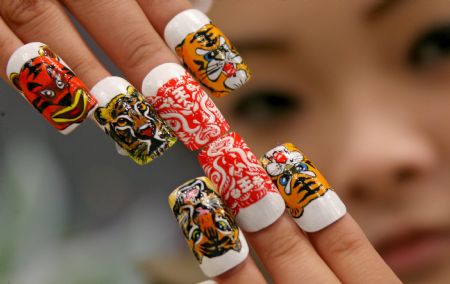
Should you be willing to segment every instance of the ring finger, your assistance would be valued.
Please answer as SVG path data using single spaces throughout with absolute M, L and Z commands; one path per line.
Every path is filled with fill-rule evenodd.
M 58 2 L 54 1 L 39 1 L 9 0 L 0 2 L 0 12 L 1 16 L 14 33 L 24 42 L 42 41 L 49 45 L 55 51 L 65 60 L 86 84 L 88 87 L 92 87 L 96 82 L 109 75 L 108 73 L 95 57 L 84 42 L 79 34 Z

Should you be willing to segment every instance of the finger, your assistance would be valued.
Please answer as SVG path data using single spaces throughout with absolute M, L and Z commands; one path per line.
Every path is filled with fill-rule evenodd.
M 81 48 L 73 53 L 64 53 L 66 61 L 75 64 L 75 68 L 81 70 L 80 66 L 92 66 L 94 73 L 90 74 L 91 70 L 83 72 L 83 79 L 93 82 L 108 74 L 95 59 L 81 40 L 65 15 L 55 2 L 47 1 L 0 1 L 0 15 L 15 34 L 24 42 L 32 42 L 18 48 L 10 57 L 7 64 L 7 71 L 9 79 L 23 95 L 42 115 L 50 124 L 63 134 L 68 134 L 86 120 L 96 105 L 96 101 L 89 93 L 89 89 L 83 81 L 79 79 L 59 56 L 45 44 L 34 42 L 42 40 L 54 45 L 58 49 L 69 49 L 78 42 Z M 85 59 L 89 60 L 89 55 L 91 56 L 90 65 L 82 63 Z M 58 21 L 58 25 L 54 25 L 53 20 Z
M 99 80 L 109 75 L 89 49 L 64 12 L 58 2 L 52 1 L 4 0 L 0 2 L 0 11 L 1 15 L 5 21 L 19 38 L 24 42 L 42 41 L 47 44 L 64 59 L 67 64 L 75 71 L 88 87 L 92 87 Z
M 266 170 L 282 196 L 291 215 L 300 228 L 309 233 L 309 238 L 313 245 L 320 255 L 343 283 L 360 283 L 364 282 L 375 283 L 392 283 L 399 281 L 367 240 L 360 228 L 346 212 L 346 208 L 326 180 L 308 158 L 291 143 L 286 143 L 270 150 L 260 159 L 261 163 Z
M 229 39 L 217 27 L 212 24 L 210 19 L 206 15 L 199 11 L 194 9 L 187 9 L 191 5 L 185 0 L 171 0 L 167 1 L 155 0 L 138 0 L 142 8 L 152 24 L 155 26 L 160 35 L 164 35 L 164 38 L 171 50 L 175 52 L 190 72 L 216 97 L 221 97 L 238 88 L 245 84 L 250 78 L 250 71 L 240 55 Z
M 254 262 L 252 258 L 249 257 L 236 267 L 228 271 L 223 274 L 216 277 L 213 279 L 219 284 L 242 284 L 253 283 L 257 284 L 262 283 L 266 283 L 266 281 L 257 267 Z
M 376 251 L 370 243 L 360 228 L 350 215 L 348 214 L 332 225 L 318 232 L 309 234 L 311 241 L 316 249 L 342 282 L 347 283 L 401 283 L 401 282 Z
M 206 177 L 199 177 L 185 183 L 173 191 L 169 197 L 169 204 L 178 222 L 189 247 L 198 261 L 201 269 L 207 277 L 216 277 L 223 274 L 228 271 L 231 272 L 219 278 L 226 283 L 232 280 L 244 280 L 250 277 L 253 278 L 259 282 L 263 282 L 262 275 L 256 268 L 253 262 L 247 260 L 249 251 L 245 238 L 240 230 L 237 226 L 229 210 L 225 207 L 214 186 Z M 235 272 L 229 271 L 234 268 Z
M 24 5 L 30 1 L 3 1 L 0 11 L 21 38 L 25 41 L 31 41 L 39 39 L 56 46 L 60 49 L 66 61 L 71 62 L 82 78 L 91 84 L 98 82 L 92 89 L 94 96 L 99 100 L 99 108 L 96 109 L 94 117 L 99 126 L 136 162 L 140 164 L 148 163 L 165 152 L 175 142 L 175 138 L 162 120 L 146 103 L 142 95 L 135 91 L 127 93 L 128 90 L 135 90 L 129 83 L 122 79 L 111 79 L 108 73 L 89 50 L 69 20 L 58 2 L 48 1 L 32 1 L 30 5 Z M 20 47 L 30 53 L 35 53 L 29 69 L 39 71 L 38 76 L 27 77 L 27 73 L 17 71 L 23 78 L 23 84 L 29 85 L 30 79 L 35 80 L 31 84 L 41 86 L 32 90 L 21 88 L 28 100 L 58 129 L 64 133 L 68 133 L 77 123 L 81 123 L 95 104 L 95 100 L 81 81 L 73 75 L 69 69 L 62 66 L 63 62 L 57 55 L 40 54 L 41 45 L 48 49 L 44 44 L 28 44 Z M 126 120 L 125 131 L 121 131 L 117 125 L 119 113 Z M 67 79 L 59 89 L 54 86 L 60 78 Z M 18 58 L 23 61 L 23 53 L 17 50 Z M 43 91 L 52 92 L 53 96 L 44 96 Z M 44 60 L 45 65 L 40 65 L 34 60 Z M 88 106 L 81 107 L 85 101 L 89 101 Z M 24 62 L 15 65 L 19 70 Z M 79 95 L 79 89 L 83 90 L 83 96 Z M 59 119 L 61 111 L 64 117 Z M 120 95 L 122 100 L 116 99 Z
M 240 227 L 247 232 L 248 239 L 275 282 L 280 283 L 314 282 L 319 283 L 337 283 L 338 279 L 327 266 L 314 249 L 303 233 L 299 230 L 295 224 L 284 212 L 285 207 L 284 202 L 264 170 L 243 140 L 235 133 L 229 133 L 216 140 L 201 150 L 198 157 L 200 163 L 208 177 L 216 184 L 225 203 L 232 211 Z
M 114 1 L 106 0 L 91 1 L 87 0 L 63 0 L 64 5 L 72 12 L 109 56 L 126 75 L 129 80 L 135 85 L 140 87 L 144 76 L 153 68 L 163 63 L 170 62 L 177 62 L 176 58 L 170 51 L 150 23 L 136 1 L 128 0 L 118 0 Z
M 1 69 L 0 73 L 0 77 L 7 82 L 11 83 L 7 75 L 6 69 L 9 59 L 13 53 L 16 49 L 23 45 L 21 41 L 10 29 L 5 23 L 1 17 L 0 20 L 0 63 Z
M 192 8 L 192 4 L 187 0 L 138 0 L 138 2 L 147 16 L 153 26 L 159 34 L 163 37 L 164 33 L 164 29 L 167 24 L 174 16 L 183 11 Z
M 269 227 L 261 231 L 253 233 L 246 233 L 249 242 L 256 252 L 271 276 L 275 283 L 339 283 L 339 281 L 324 261 L 322 260 L 306 237 L 298 228 L 288 215 L 283 214 L 282 217 Z

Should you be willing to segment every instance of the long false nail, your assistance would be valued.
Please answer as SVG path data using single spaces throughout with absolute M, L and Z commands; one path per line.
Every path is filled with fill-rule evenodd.
M 318 231 L 330 225 L 342 217 L 346 214 L 346 208 L 345 206 L 326 180 L 309 159 L 298 149 L 292 143 L 286 143 L 270 150 L 259 160 L 278 189 L 285 202 L 289 212 L 299 226 L 306 232 L 313 232 Z
M 150 104 L 146 100 L 129 82 L 124 79 L 119 77 L 112 76 L 105 78 L 97 83 L 91 90 L 92 94 L 97 98 L 99 107 L 94 111 L 94 118 L 97 123 L 115 142 L 119 150 L 119 154 L 127 154 L 137 163 L 142 165 L 150 162 L 155 158 L 161 155 L 176 142 L 176 138 L 162 119 L 157 114 Z
M 217 27 L 212 24 L 210 19 L 203 13 L 194 9 L 189 9 L 178 14 L 165 26 L 164 36 L 167 43 L 170 48 L 175 51 L 179 58 L 195 77 L 217 97 L 221 97 L 238 88 L 245 84 L 250 78 L 250 71 L 236 49 L 229 40 Z
M 185 183 L 173 191 L 169 197 L 169 204 L 177 220 L 189 247 L 199 263 L 201 269 L 207 277 L 214 277 L 227 271 L 244 261 L 248 255 L 249 250 L 244 236 L 236 224 L 232 215 L 223 203 L 211 181 L 204 177 L 199 177 Z
M 269 177 L 247 145 L 237 133 L 231 132 L 221 137 L 204 148 L 199 152 L 198 159 L 205 173 L 218 188 L 225 203 L 236 217 L 236 220 L 241 228 L 246 231 L 255 232 L 267 227 L 275 222 L 282 214 L 285 210 L 285 205 L 281 196 Z
M 96 106 L 96 101 L 94 97 L 90 95 L 88 89 L 85 85 L 74 73 L 59 56 L 43 43 L 37 42 L 32 42 L 19 47 L 11 56 L 7 64 L 7 75 L 11 82 L 30 104 L 54 127 L 63 134 L 68 134 L 86 119 Z
M 165 63 L 154 68 L 144 79 L 142 85 L 142 92 L 159 114 L 168 124 L 174 132 L 189 150 L 198 150 L 218 138 L 229 130 L 230 126 L 214 103 L 201 87 L 183 67 L 178 64 L 172 63 Z

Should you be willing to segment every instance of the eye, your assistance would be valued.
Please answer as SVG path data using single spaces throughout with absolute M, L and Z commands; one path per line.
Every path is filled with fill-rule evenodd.
M 224 231 L 230 231 L 231 229 L 231 228 L 228 223 L 224 220 L 220 220 L 216 222 L 216 225 L 219 230 Z
M 283 175 L 279 178 L 279 182 L 282 186 L 286 186 L 288 183 L 290 179 L 291 178 L 287 175 Z
M 450 54 L 450 24 L 445 25 L 436 26 L 423 33 L 413 44 L 410 50 L 408 57 L 408 61 L 411 65 L 415 67 L 428 66 L 434 64 L 439 63 L 440 60 L 448 58 Z
M 211 61 L 214 57 L 215 56 L 214 52 L 210 52 L 205 54 L 205 58 L 207 61 Z
M 191 239 L 195 242 L 193 243 L 197 243 L 200 240 L 201 236 L 201 231 L 197 228 L 193 230 L 191 235 Z
M 137 103 L 137 107 L 139 111 L 144 112 L 147 110 L 147 106 L 143 103 L 139 103 L 138 105 Z
M 305 164 L 301 163 L 297 165 L 296 166 L 297 173 L 298 171 L 299 173 L 303 171 L 306 171 L 307 170 L 307 166 Z
M 47 89 L 40 91 L 40 94 L 46 97 L 51 98 L 55 97 L 55 92 L 52 90 Z
M 117 121 L 117 125 L 121 127 L 126 126 L 128 124 L 128 120 L 126 118 L 120 117 Z
M 296 96 L 289 91 L 280 89 L 280 90 L 268 88 L 263 89 L 261 88 L 249 92 L 249 93 L 241 95 L 232 110 L 235 117 L 242 119 L 249 123 L 257 125 L 264 125 L 268 123 L 274 123 L 286 121 L 286 118 L 301 111 L 303 106 L 302 99 L 298 96 Z

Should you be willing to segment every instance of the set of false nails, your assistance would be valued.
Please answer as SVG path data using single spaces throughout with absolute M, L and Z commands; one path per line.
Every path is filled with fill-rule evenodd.
M 169 203 L 191 248 L 203 271 L 209 277 L 217 276 L 242 262 L 248 256 L 248 246 L 241 231 L 256 232 L 274 223 L 287 208 L 300 227 L 307 232 L 319 231 L 342 217 L 346 211 L 345 207 L 324 178 L 307 158 L 293 144 L 284 144 L 268 151 L 259 161 L 238 134 L 230 131 L 230 127 L 219 110 L 191 74 L 195 76 L 214 96 L 220 97 L 241 86 L 250 78 L 249 70 L 236 50 L 224 34 L 201 12 L 191 9 L 179 13 L 165 27 L 165 39 L 168 45 L 178 56 L 190 74 L 180 64 L 166 63 L 158 66 L 149 72 L 142 82 L 142 94 L 127 81 L 119 77 L 108 77 L 98 82 L 90 91 L 59 56 L 43 43 L 36 42 L 23 45 L 13 53 L 7 65 L 7 74 L 11 82 L 30 103 L 61 133 L 68 134 L 87 118 L 92 118 L 115 142 L 119 153 L 130 157 L 138 164 L 146 164 L 161 155 L 179 139 L 191 150 L 199 150 L 198 159 L 207 176 L 194 179 L 177 188 L 169 197 Z

